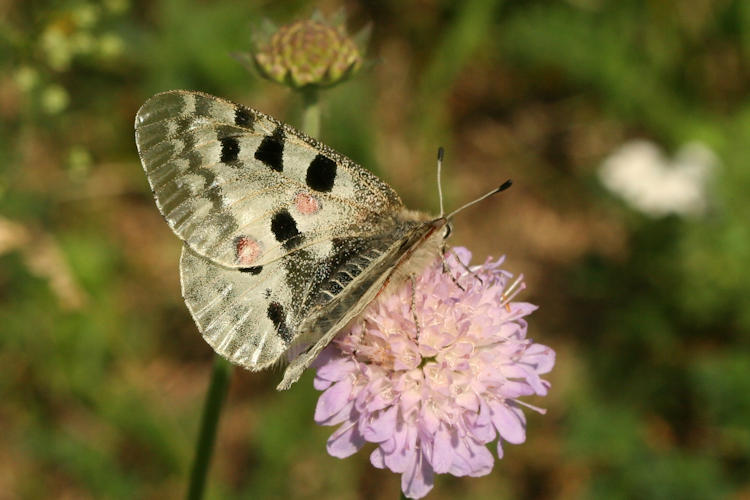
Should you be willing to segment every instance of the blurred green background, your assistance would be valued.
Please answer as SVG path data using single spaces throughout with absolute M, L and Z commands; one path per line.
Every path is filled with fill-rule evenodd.
M 434 158 L 438 144 L 447 148 L 444 182 L 451 208 L 512 177 L 513 189 L 458 216 L 452 242 L 472 248 L 476 259 L 507 253 L 509 270 L 527 274 L 526 299 L 542 306 L 531 318 L 530 336 L 558 351 L 550 397 L 530 401 L 548 409 L 547 416 L 530 415 L 527 444 L 509 447 L 491 475 L 474 479 L 439 477 L 430 498 L 640 498 L 673 499 L 750 498 L 750 98 L 750 2 L 742 0 L 395 1 L 190 2 L 186 0 L 24 1 L 0 0 L 0 457 L 0 498 L 180 498 L 184 492 L 212 356 L 181 301 L 178 278 L 179 245 L 156 209 L 134 148 L 133 119 L 139 105 L 155 92 L 176 88 L 200 90 L 230 98 L 299 124 L 300 99 L 282 87 L 252 77 L 228 53 L 248 49 L 253 24 L 265 16 L 282 23 L 345 6 L 354 31 L 371 21 L 370 67 L 325 95 L 322 140 L 374 171 L 395 187 L 410 207 L 437 212 Z M 333 429 L 315 426 L 312 419 L 316 397 L 309 372 L 291 391 L 276 393 L 280 370 L 254 374 L 237 370 L 232 380 L 208 487 L 208 498 L 397 498 L 399 477 L 369 466 L 366 450 L 344 461 L 327 456 L 324 442 Z M 599 170 L 604 161 L 632 139 L 645 139 L 663 151 L 665 168 L 680 169 L 675 155 L 685 144 L 698 142 L 716 156 L 716 166 L 700 191 L 706 209 L 655 217 L 602 185 Z M 646 187 L 667 199 L 668 190 L 648 176 L 635 176 Z

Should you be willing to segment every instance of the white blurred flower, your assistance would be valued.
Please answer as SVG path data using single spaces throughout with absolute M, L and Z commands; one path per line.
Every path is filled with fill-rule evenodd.
M 632 207 L 653 217 L 660 217 L 672 214 L 687 216 L 701 215 L 707 210 L 707 184 L 718 163 L 716 155 L 704 144 L 696 142 L 688 143 L 681 147 L 672 160 L 666 158 L 661 149 L 653 143 L 645 140 L 633 140 L 623 145 L 604 160 L 599 169 L 599 178 L 605 187 L 622 198 Z

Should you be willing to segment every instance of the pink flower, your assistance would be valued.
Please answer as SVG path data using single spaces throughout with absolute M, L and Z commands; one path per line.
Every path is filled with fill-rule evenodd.
M 322 425 L 339 426 L 328 440 L 327 449 L 332 456 L 343 458 L 355 453 L 367 442 L 378 444 L 370 457 L 372 465 L 402 474 L 401 489 L 409 498 L 421 498 L 431 490 L 435 473 L 448 473 L 457 476 L 483 476 L 492 470 L 494 459 L 486 445 L 497 438 L 497 457 L 503 458 L 502 441 L 519 444 L 525 441 L 525 419 L 522 406 L 544 413 L 541 409 L 520 402 L 518 398 L 530 395 L 546 395 L 549 383 L 539 377 L 552 369 L 555 358 L 554 350 L 526 339 L 527 322 L 522 319 L 537 308 L 533 304 L 510 301 L 524 286 L 521 276 L 510 285 L 511 274 L 499 268 L 504 258 L 472 268 L 474 276 L 456 260 L 469 263 L 472 254 L 464 248 L 455 248 L 447 260 L 449 270 L 461 287 L 443 269 L 439 259 L 411 283 L 372 304 L 350 329 L 341 333 L 316 361 L 315 389 L 323 391 L 316 408 L 315 421 Z

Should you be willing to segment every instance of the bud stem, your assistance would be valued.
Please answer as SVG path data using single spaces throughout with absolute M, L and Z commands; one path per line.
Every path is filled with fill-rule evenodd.
M 308 135 L 313 138 L 319 138 L 321 117 L 319 95 L 319 91 L 314 88 L 306 88 L 301 91 L 303 103 L 302 130 Z

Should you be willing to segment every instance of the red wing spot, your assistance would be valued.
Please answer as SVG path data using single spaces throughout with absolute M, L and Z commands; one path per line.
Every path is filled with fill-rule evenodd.
M 294 204 L 298 212 L 304 215 L 311 215 L 317 213 L 321 207 L 320 202 L 316 198 L 305 192 L 300 192 L 295 196 Z
M 257 260 L 260 254 L 261 248 L 258 241 L 247 236 L 240 236 L 235 239 L 235 247 L 237 263 L 244 266 L 249 266 Z

